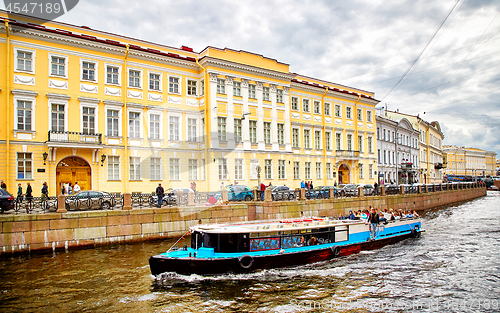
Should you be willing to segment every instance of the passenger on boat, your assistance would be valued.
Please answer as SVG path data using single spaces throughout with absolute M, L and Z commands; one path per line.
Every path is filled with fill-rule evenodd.
M 305 238 L 303 235 L 300 239 L 300 241 L 301 242 L 297 243 L 297 247 L 305 246 Z
M 416 218 L 420 217 L 419 216 L 417 212 L 415 211 L 413 211 L 413 216 Z
M 394 213 L 395 219 L 396 220 L 400 220 L 401 218 L 401 213 L 397 212 Z
M 356 218 L 355 214 L 354 216 L 352 209 L 350 212 L 349 210 L 349 214 L 348 219 L 351 220 L 355 220 Z
M 374 208 L 371 208 L 371 212 L 367 219 L 366 224 L 369 224 L 370 228 L 370 238 L 371 240 L 375 240 L 377 228 L 380 221 L 379 215 L 376 212 Z
M 368 214 L 365 212 L 368 210 L 364 210 L 361 215 L 361 219 L 366 220 L 368 218 Z
M 308 245 L 310 246 L 319 244 L 318 243 L 318 242 L 316 238 L 315 237 L 311 237 L 312 238 L 308 241 Z
M 338 219 L 341 220 L 345 220 L 346 218 L 346 216 L 345 218 L 341 212 L 340 215 Z
M 387 221 L 391 220 L 392 215 L 390 214 L 392 213 L 389 213 L 387 208 L 385 208 L 383 214 L 384 219 Z
M 380 222 L 384 223 L 388 221 L 387 220 L 382 212 L 377 209 L 376 212 L 376 214 L 380 215 L 379 216 Z

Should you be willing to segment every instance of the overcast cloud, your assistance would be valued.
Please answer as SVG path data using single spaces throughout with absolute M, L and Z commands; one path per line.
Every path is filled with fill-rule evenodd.
M 250 51 L 290 64 L 290 71 L 317 78 L 374 92 L 377 98 L 390 109 L 410 114 L 418 114 L 428 121 L 439 121 L 445 134 L 445 144 L 463 145 L 494 151 L 500 155 L 500 1 L 454 0 L 384 1 L 368 0 L 346 1 L 324 0 L 266 0 L 240 1 L 228 0 L 180 1 L 158 0 L 139 1 L 125 0 L 81 0 L 77 7 L 57 21 L 60 21 L 176 47 L 187 45 L 199 52 L 208 46 Z M 398 86 L 394 88 L 421 52 L 421 57 Z M 453 7 L 453 11 L 432 41 L 432 37 Z

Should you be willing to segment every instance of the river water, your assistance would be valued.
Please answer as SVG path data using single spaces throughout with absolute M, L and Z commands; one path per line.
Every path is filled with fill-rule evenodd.
M 158 280 L 149 274 L 148 257 L 166 251 L 173 241 L 115 246 L 42 255 L 11 257 L 0 260 L 0 312 L 145 312 L 392 312 L 500 312 L 500 194 L 491 191 L 487 196 L 453 207 L 434 209 L 423 212 L 423 227 L 427 232 L 419 239 L 411 239 L 378 250 L 357 254 L 331 261 L 297 268 L 265 271 L 253 274 L 210 277 L 169 275 Z

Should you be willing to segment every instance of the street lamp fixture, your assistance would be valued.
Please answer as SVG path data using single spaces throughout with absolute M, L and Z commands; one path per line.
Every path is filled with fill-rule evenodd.
M 42 156 L 43 156 L 43 165 L 46 165 L 46 161 L 48 157 L 48 153 L 46 152 L 44 152 Z
M 252 114 L 251 113 L 247 112 L 249 113 L 244 113 L 242 116 L 241 121 L 245 120 L 245 116 L 248 115 Z
M 106 159 L 106 155 L 104 154 L 102 154 L 101 157 L 101 166 L 103 166 L 103 164 Z

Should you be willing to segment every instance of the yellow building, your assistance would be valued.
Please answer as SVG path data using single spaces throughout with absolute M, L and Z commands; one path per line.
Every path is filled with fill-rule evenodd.
M 421 117 L 386 110 L 386 116 L 394 119 L 399 118 L 407 118 L 412 124 L 414 129 L 421 133 L 419 142 L 420 156 L 419 160 L 420 178 L 420 183 L 441 183 L 443 180 L 444 156 L 442 148 L 442 141 L 445 139 L 438 121 L 434 121 L 430 123 L 420 118 Z
M 49 22 L 39 25 L 40 21 L 21 16 L 9 22 L 5 12 L 1 12 L 0 56 L 1 106 L 3 114 L 0 119 L 5 131 L 0 132 L 0 175 L 12 192 L 19 183 L 31 182 L 36 197 L 43 182 L 48 181 L 50 195 L 58 194 L 62 185 L 77 182 L 84 189 L 105 190 L 111 192 L 152 192 L 160 182 L 166 187 L 189 187 L 191 182 L 196 183 L 197 190 L 218 190 L 222 183 L 257 186 L 260 174 L 262 182 L 299 188 L 301 180 L 311 180 L 316 185 L 332 185 L 336 183 L 374 183 L 376 170 L 375 106 L 378 102 L 373 93 L 291 73 L 288 65 L 253 53 L 209 47 L 198 53 L 184 46 L 179 49 L 57 22 Z
M 486 151 L 476 148 L 457 147 L 457 146 L 446 145 L 442 148 L 446 155 L 447 165 L 445 172 L 448 175 L 460 175 L 476 177 L 490 175 L 495 177 L 496 168 L 495 163 L 496 157 L 496 153 L 491 151 Z

